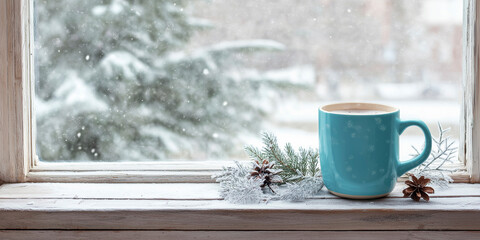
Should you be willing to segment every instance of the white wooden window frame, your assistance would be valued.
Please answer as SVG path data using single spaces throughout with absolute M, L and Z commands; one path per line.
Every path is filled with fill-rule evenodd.
M 0 5 L 0 159 L 0 180 L 4 182 L 96 182 L 100 183 L 123 182 L 211 182 L 211 174 L 219 169 L 223 163 L 212 161 L 193 162 L 129 163 L 47 163 L 39 162 L 35 153 L 35 127 L 33 52 L 33 33 L 32 29 L 33 0 L 1 0 Z M 463 98 L 462 111 L 460 119 L 460 129 L 461 133 L 459 157 L 465 165 L 467 172 L 452 175 L 456 182 L 480 182 L 480 148 L 474 146 L 480 146 L 480 123 L 474 119 L 480 119 L 480 91 L 479 86 L 480 42 L 479 19 L 475 16 L 480 16 L 480 8 L 475 0 L 464 0 L 464 21 Z
M 463 34 L 463 92 L 460 130 L 461 136 L 459 150 L 459 156 L 465 165 L 471 182 L 480 182 L 480 101 L 480 35 L 480 4 L 475 0 L 464 0 L 464 10 L 463 23 L 464 27 Z

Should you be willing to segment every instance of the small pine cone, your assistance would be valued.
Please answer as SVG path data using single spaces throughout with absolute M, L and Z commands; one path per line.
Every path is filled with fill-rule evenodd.
M 273 183 L 281 183 L 282 181 L 281 177 L 278 174 L 283 171 L 281 170 L 272 168 L 274 167 L 274 163 L 270 162 L 266 159 L 261 162 L 256 160 L 255 162 L 254 160 L 254 168 L 250 175 L 253 177 L 257 178 L 262 180 L 263 182 L 261 186 L 263 189 L 266 185 L 272 192 L 274 192 L 270 185 Z
M 425 201 L 429 201 L 429 196 L 427 193 L 433 194 L 435 190 L 431 187 L 426 186 L 430 181 L 431 180 L 422 176 L 418 179 L 414 176 L 410 176 L 412 180 L 408 180 L 404 182 L 409 186 L 409 187 L 403 190 L 404 197 L 409 197 L 416 201 L 419 201 L 422 197 Z

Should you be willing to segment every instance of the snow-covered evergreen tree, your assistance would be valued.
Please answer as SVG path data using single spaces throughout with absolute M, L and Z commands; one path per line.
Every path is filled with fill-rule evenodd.
M 246 76 L 238 59 L 245 55 L 261 51 L 276 51 L 284 48 L 280 43 L 266 40 L 223 42 L 192 51 L 183 48 L 195 32 L 212 27 L 208 21 L 192 17 L 188 10 L 187 1 L 179 0 L 138 0 L 40 1 L 36 2 L 36 82 L 37 146 L 39 156 L 44 160 L 83 160 L 104 161 L 127 160 L 156 160 L 168 157 L 205 157 L 201 153 L 207 149 L 211 155 L 230 149 L 236 132 L 257 127 L 264 110 L 258 103 L 263 91 L 273 84 L 259 74 Z

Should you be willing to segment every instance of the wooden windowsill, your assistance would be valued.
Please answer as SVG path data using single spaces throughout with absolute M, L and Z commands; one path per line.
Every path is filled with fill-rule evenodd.
M 286 202 L 278 201 L 249 205 L 234 205 L 222 200 L 218 192 L 218 185 L 213 183 L 117 184 L 93 183 L 21 183 L 0 185 L 0 229 L 5 230 L 72 230 L 121 230 L 260 230 L 265 231 L 280 230 L 284 231 L 355 230 L 480 230 L 480 184 L 451 184 L 450 188 L 444 190 L 438 189 L 429 202 L 417 202 L 400 197 L 403 186 L 400 182 L 389 197 L 375 200 L 347 200 L 336 197 L 325 191 L 315 197 L 304 202 Z
M 213 183 L 216 181 L 211 178 L 212 174 L 218 173 L 224 167 L 234 165 L 234 161 L 212 161 L 207 160 L 198 162 L 186 161 L 156 162 L 119 162 L 115 164 L 98 162 L 61 163 L 53 163 L 39 162 L 29 170 L 31 171 L 26 175 L 26 182 L 35 182 L 76 183 L 80 182 L 87 183 Z M 470 183 L 471 179 L 469 174 L 465 171 L 463 163 L 456 163 L 448 166 L 452 171 L 450 177 L 457 183 Z M 404 175 L 397 180 L 404 182 L 408 177 Z

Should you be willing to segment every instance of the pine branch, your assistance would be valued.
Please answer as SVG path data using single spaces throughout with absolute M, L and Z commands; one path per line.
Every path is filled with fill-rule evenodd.
M 278 143 L 276 137 L 272 134 L 266 132 L 264 133 L 263 134 L 263 141 L 264 145 L 263 152 L 266 156 L 268 156 L 270 161 L 275 161 L 278 167 L 279 165 L 282 170 L 283 168 L 283 175 L 289 175 L 290 172 L 295 172 L 297 171 L 293 165 L 287 163 L 280 148 L 279 149 Z
M 294 150 L 290 143 L 286 144 L 283 151 L 279 146 L 276 138 L 273 134 L 265 132 L 262 138 L 264 146 L 261 153 L 255 147 L 246 147 L 247 152 L 253 160 L 258 159 L 259 156 L 266 157 L 268 160 L 276 163 L 275 167 L 284 170 L 279 174 L 285 182 L 292 182 L 299 181 L 308 176 L 310 177 L 319 176 L 320 171 L 319 164 L 319 156 L 318 151 L 311 148 L 307 149 L 301 148 L 297 151 Z
M 286 144 L 283 151 L 279 146 L 276 138 L 273 134 L 267 133 L 263 133 L 263 146 L 262 151 L 253 146 L 246 146 L 245 151 L 253 161 L 252 169 L 236 161 L 236 166 L 224 168 L 222 172 L 213 176 L 220 185 L 220 191 L 221 195 L 224 199 L 233 203 L 258 203 L 262 201 L 278 199 L 293 201 L 302 201 L 318 193 L 324 186 L 322 177 L 320 176 L 319 157 L 318 151 L 311 148 L 300 148 L 296 152 L 289 142 Z M 287 184 L 282 188 L 278 187 L 279 184 Z M 270 194 L 264 191 L 270 189 Z
M 309 164 L 309 168 L 310 172 L 308 173 L 312 176 L 314 176 L 319 173 L 320 173 L 319 160 L 319 152 L 314 150 L 310 148 L 309 151 L 310 159 Z
M 244 149 L 247 154 L 252 160 L 260 162 L 262 162 L 266 157 L 262 155 L 264 154 L 257 148 L 252 146 L 246 146 Z

